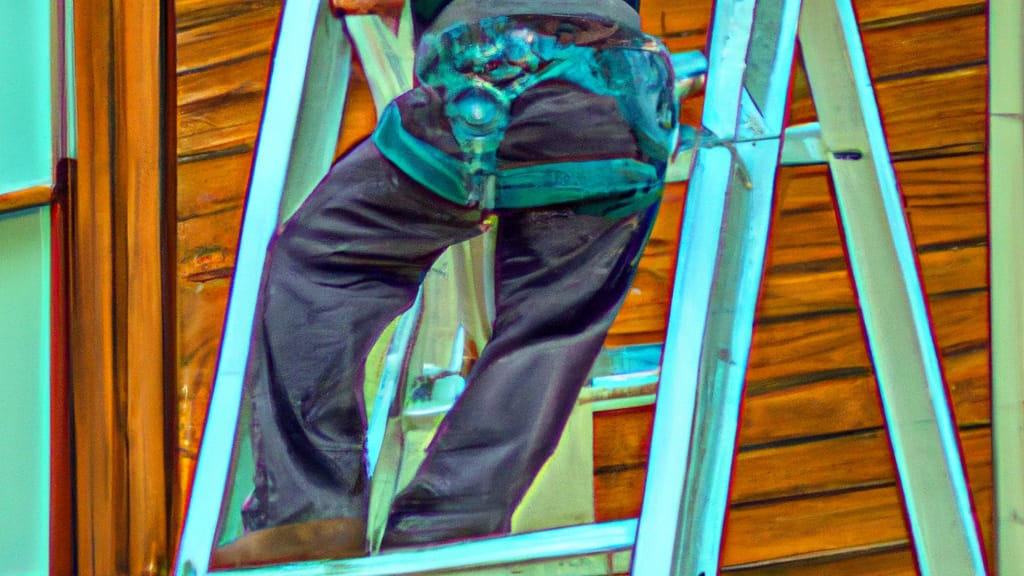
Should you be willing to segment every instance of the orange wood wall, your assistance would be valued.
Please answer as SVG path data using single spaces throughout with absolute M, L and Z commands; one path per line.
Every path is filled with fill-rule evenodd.
M 724 563 L 741 572 L 755 574 L 913 574 L 914 570 L 871 364 L 867 353 L 824 167 L 783 169 L 750 366 Z M 919 256 L 944 370 L 954 403 L 982 529 L 991 550 L 992 528 L 985 140 L 987 61 L 985 34 L 987 3 L 967 0 L 856 1 L 868 58 Z M 280 0 L 177 0 L 178 194 L 179 481 L 175 499 L 179 516 L 191 478 L 212 382 L 249 169 Z M 596 489 L 601 520 L 637 515 L 645 473 L 651 409 L 602 413 L 595 426 Z M 633 292 L 610 338 L 613 344 L 662 340 L 685 186 L 672 185 Z M 661 35 L 673 50 L 703 48 L 711 1 L 643 0 L 642 18 L 648 31 Z M 340 148 L 346 148 L 371 130 L 374 114 L 361 74 L 356 73 Z M 798 64 L 790 122 L 813 120 L 814 110 Z M 696 124 L 700 100 L 687 104 L 686 119 Z

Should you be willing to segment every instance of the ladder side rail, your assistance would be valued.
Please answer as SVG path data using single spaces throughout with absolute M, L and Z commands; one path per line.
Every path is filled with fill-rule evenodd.
M 723 0 L 716 3 L 709 34 L 708 67 L 705 91 L 705 105 L 702 116 L 702 129 L 713 134 L 719 140 L 726 141 L 735 138 L 740 116 L 739 112 L 746 68 L 746 59 L 753 23 L 755 0 Z M 721 99 L 708 102 L 713 96 Z
M 709 302 L 724 208 L 724 193 L 718 197 L 696 191 L 727 190 L 732 160 L 730 152 L 723 148 L 704 148 L 699 150 L 690 179 L 691 193 L 687 196 L 680 240 L 680 248 L 664 347 L 660 381 L 656 399 L 647 477 L 632 567 L 632 574 L 670 574 L 683 532 L 681 508 L 696 405 L 696 389 L 701 353 L 701 338 L 706 328 Z
M 916 258 L 864 56 L 857 23 L 850 0 L 806 0 L 799 29 L 804 59 L 826 145 L 830 151 L 830 166 L 849 257 L 880 392 L 920 571 L 924 576 L 985 574 L 985 563 L 961 460 L 959 443 L 943 381 L 917 267 Z
M 757 298 L 761 282 L 773 198 L 775 174 L 779 152 L 779 141 L 738 142 L 727 197 L 727 204 L 722 223 L 722 232 L 699 368 L 692 446 L 688 455 L 681 509 L 681 534 L 672 574 L 715 574 L 718 570 L 745 377 Z M 751 187 L 743 174 L 744 166 L 749 167 L 755 185 Z
M 325 6 L 318 11 L 312 38 L 310 57 L 305 68 L 295 133 L 290 152 L 283 152 L 287 160 L 287 174 L 279 209 L 278 221 L 283 222 L 297 210 L 324 176 L 334 159 L 351 75 L 352 47 L 344 33 L 344 28 Z
M 687 472 L 694 439 L 704 335 L 711 322 L 711 301 L 730 183 L 739 159 L 728 147 L 703 145 L 698 147 L 691 176 L 680 235 L 679 248 L 651 440 L 648 471 L 632 567 L 632 574 L 677 574 L 680 554 L 690 530 L 685 496 Z M 716 3 L 711 23 L 707 79 L 701 138 L 708 136 L 726 142 L 735 138 L 740 117 L 743 82 L 756 2 L 752 0 L 724 0 Z
M 282 202 L 288 199 L 290 190 L 310 190 L 316 181 L 302 183 L 295 170 L 297 165 L 321 163 L 317 180 L 325 169 L 324 158 L 329 162 L 337 133 L 329 144 L 324 141 L 306 141 L 320 131 L 303 128 L 310 123 L 340 126 L 341 105 L 331 108 L 338 118 L 325 118 L 306 105 L 314 88 L 306 73 L 313 63 L 327 64 L 338 73 L 330 75 L 332 86 L 318 85 L 315 90 L 343 96 L 347 84 L 351 55 L 340 24 L 319 0 L 288 0 L 283 11 L 254 160 L 221 349 L 189 507 L 180 545 L 175 573 L 181 575 L 199 575 L 208 573 L 209 560 L 224 503 L 241 412 L 242 388 L 260 280 L 269 242 L 278 224 Z M 333 38 L 319 43 L 312 40 L 318 32 Z
M 703 344 L 692 446 L 701 448 L 690 450 L 683 498 L 684 534 L 676 568 L 678 574 L 713 574 L 718 572 L 744 386 L 758 295 L 762 281 L 780 151 L 785 135 L 783 123 L 786 114 L 800 5 L 799 0 L 763 0 L 756 3 L 741 98 L 733 167 L 738 171 L 732 175 L 723 222 L 723 237 L 711 297 L 708 325 Z
M 662 385 L 656 408 L 655 430 L 651 445 L 651 466 L 633 569 L 635 574 L 715 574 L 718 570 L 738 423 L 757 298 L 761 282 L 773 201 L 775 176 L 779 159 L 800 4 L 798 0 L 765 1 L 733 6 L 743 14 L 716 11 L 711 40 L 712 45 L 706 102 L 713 103 L 705 112 L 705 136 L 716 140 L 708 144 L 727 152 L 730 161 L 707 162 L 708 157 L 698 153 L 690 196 L 710 196 L 724 203 L 721 216 L 713 222 L 721 228 L 697 244 L 684 234 L 672 305 L 700 295 L 704 328 L 670 313 L 669 337 L 665 349 Z M 696 286 L 684 264 L 683 252 L 718 251 L 713 261 L 707 258 L 703 265 L 712 267 L 700 280 L 712 279 L 711 287 Z M 737 71 L 742 72 L 739 99 L 723 102 L 714 91 L 736 80 Z M 730 174 L 725 186 L 709 187 L 697 177 L 706 169 Z M 655 471 L 661 460 L 686 457 L 685 475 L 672 477 L 681 470 Z M 693 220 L 709 218 L 692 208 L 688 197 L 683 229 Z M 673 405 L 683 406 L 686 416 L 662 426 Z M 673 360 L 689 354 L 688 372 L 674 373 Z M 730 35 L 720 51 L 716 51 L 717 34 Z M 675 341 L 676 334 L 689 331 L 689 342 Z M 663 534 L 659 552 L 652 550 L 657 534 Z M 680 502 L 677 506 L 658 508 L 658 502 Z M 670 397 L 676 388 L 682 389 L 682 400 Z M 657 525 L 648 513 L 662 515 Z M 676 543 L 664 543 L 666 536 L 675 536 Z M 735 118 L 735 132 L 727 131 Z M 677 429 L 670 440 L 669 426 Z M 678 430 L 689 424 L 693 430 Z

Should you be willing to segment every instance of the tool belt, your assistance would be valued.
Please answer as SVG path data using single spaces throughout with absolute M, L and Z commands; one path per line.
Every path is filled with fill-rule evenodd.
M 452 202 L 484 210 L 520 208 L 611 199 L 624 206 L 634 202 L 639 208 L 656 200 L 662 189 L 665 169 L 674 146 L 679 106 L 673 94 L 673 75 L 670 58 L 663 45 L 650 35 L 591 18 L 541 15 L 490 18 L 471 23 L 460 23 L 422 37 L 417 54 L 416 74 L 421 88 L 435 91 L 444 102 L 444 113 L 459 151 L 447 151 L 414 135 L 403 126 L 399 105 L 393 101 L 383 113 L 373 138 L 382 153 L 420 183 Z M 524 166 L 499 166 L 497 152 L 510 121 L 510 110 L 516 98 L 541 82 L 564 81 L 594 93 L 614 98 L 638 145 L 640 157 L 548 162 Z

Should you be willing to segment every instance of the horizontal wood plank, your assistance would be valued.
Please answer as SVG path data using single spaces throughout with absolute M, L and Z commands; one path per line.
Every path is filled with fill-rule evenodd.
M 984 7 L 984 3 L 977 0 L 907 0 L 903 2 L 894 3 L 883 0 L 858 0 L 855 5 L 858 21 L 867 29 L 885 27 L 909 26 L 919 22 L 945 18 L 975 11 L 980 7 Z M 640 13 L 644 27 L 649 33 L 674 36 L 689 31 L 697 30 L 704 31 L 710 21 L 712 0 L 694 0 L 690 2 L 641 2 Z
M 177 8 L 180 20 L 177 37 L 178 101 L 178 155 L 185 156 L 231 147 L 252 147 L 258 128 L 275 30 L 280 11 L 280 0 L 273 2 L 253 2 L 230 5 L 193 2 Z
M 878 82 L 893 78 L 918 74 L 926 71 L 948 69 L 978 64 L 987 60 L 986 13 L 983 3 L 961 8 L 961 13 L 954 12 L 955 17 L 924 18 L 908 25 L 894 26 L 869 26 L 863 33 L 864 49 L 871 75 Z M 957 42 L 950 42 L 950 38 L 956 38 Z
M 871 373 L 831 378 L 798 386 L 748 390 L 744 401 L 739 434 L 739 446 L 745 450 L 754 450 L 759 447 L 791 443 L 880 428 L 884 423 L 876 381 Z M 648 456 L 653 407 L 649 406 L 627 410 L 596 413 L 594 423 L 595 469 L 599 472 L 644 465 Z M 987 348 L 946 358 L 944 365 L 958 424 L 971 427 L 986 426 L 990 421 L 990 400 L 985 366 L 987 362 Z
M 280 11 L 282 0 L 175 0 L 174 6 L 175 12 L 175 23 L 178 34 L 201 26 L 222 23 L 248 13 L 269 9 Z
M 210 5 L 208 10 L 189 10 L 180 2 L 176 2 L 178 18 L 177 49 L 177 72 L 180 77 L 206 69 L 221 67 L 228 63 L 271 53 L 282 3 L 281 0 L 234 2 L 234 6 L 219 4 Z
M 815 554 L 896 542 L 905 542 L 908 538 L 899 494 L 895 485 L 877 488 L 730 510 L 723 546 L 723 565 L 732 565 Z
M 731 507 L 725 553 L 725 565 L 751 563 L 773 558 L 784 558 L 851 548 L 868 547 L 906 540 L 901 500 L 896 487 L 896 476 L 884 430 L 872 430 L 861 434 L 742 452 L 738 455 L 731 495 Z M 595 476 L 595 496 L 598 503 L 598 520 L 634 517 L 639 512 L 646 469 L 641 467 L 606 471 Z M 987 525 L 992 506 L 984 501 L 991 493 L 991 438 L 989 428 L 967 430 L 961 433 L 969 477 L 982 523 Z M 986 541 L 992 537 L 989 531 L 983 530 Z
M 243 205 L 252 161 L 251 150 L 225 155 L 220 155 L 188 162 L 178 162 L 178 180 L 179 198 L 177 215 L 179 222 L 212 216 L 225 210 L 238 209 Z
M 260 50 L 245 57 L 226 62 L 217 62 L 179 76 L 177 83 L 178 108 L 184 112 L 206 107 L 213 108 L 219 107 L 227 97 L 245 94 L 263 96 L 270 63 L 270 53 Z M 188 115 L 183 115 L 182 120 L 188 119 Z
M 852 278 L 846 267 L 846 261 L 838 255 L 829 259 L 802 263 L 798 266 L 771 267 L 762 288 L 759 317 L 762 321 L 832 311 L 838 312 L 855 310 L 857 305 Z M 988 282 L 987 246 L 969 246 L 923 253 L 919 258 L 921 276 L 928 295 L 934 296 L 957 292 L 986 289 Z
M 986 201 L 988 197 L 985 153 L 970 154 L 894 162 L 894 167 L 907 207 L 912 209 L 919 206 L 934 205 L 956 206 L 960 205 L 982 203 Z
M 230 148 L 251 147 L 255 141 L 258 132 L 260 115 L 263 107 L 263 93 L 252 92 L 248 93 L 227 94 L 217 99 L 215 107 L 203 102 L 180 107 L 178 116 L 179 134 L 178 152 L 180 156 L 202 154 Z
M 756 325 L 747 377 L 752 383 L 791 379 L 799 375 L 843 369 L 870 367 L 859 316 L 854 312 L 840 312 L 778 322 L 764 323 Z M 988 297 L 984 291 L 931 299 L 931 315 L 935 322 L 935 333 L 940 352 L 944 354 L 985 345 L 988 337 L 987 315 Z
M 917 576 L 916 563 L 909 544 L 900 543 L 895 545 L 885 545 L 845 551 L 830 555 L 812 555 L 806 558 L 798 558 L 787 562 L 771 561 L 759 562 L 743 567 L 728 568 L 722 572 L 735 576 L 822 576 Z
M 240 225 L 242 217 L 242 206 L 234 206 L 214 213 L 207 217 L 178 221 L 178 278 L 194 282 L 224 277 L 229 277 L 234 267 Z
M 955 150 L 966 143 L 983 143 L 986 139 L 986 99 L 988 78 L 986 65 L 979 64 L 972 66 L 919 77 L 903 78 L 875 85 L 876 96 L 884 124 L 890 150 L 894 154 L 923 150 Z M 811 99 L 795 86 L 793 92 L 794 97 L 790 111 L 790 121 L 794 123 L 812 122 L 816 117 Z M 950 92 L 956 92 L 957 98 L 950 98 Z
M 970 13 L 986 4 L 977 0 L 905 0 L 897 3 L 889 2 L 885 0 L 859 0 L 854 4 L 859 22 L 865 27 L 899 27 L 911 25 L 916 22 L 938 18 L 942 18 L 947 15 Z
M 868 487 L 894 483 L 896 478 L 888 436 L 883 428 L 867 432 L 809 442 L 772 446 L 756 450 L 741 451 L 737 458 L 732 488 L 731 501 L 733 505 L 739 505 Z M 980 433 L 975 430 L 964 432 L 965 449 L 976 450 L 990 444 L 990 434 L 986 428 Z
M 889 486 L 789 500 L 773 501 L 761 505 L 739 506 L 731 509 L 724 553 L 724 564 L 742 564 L 763 559 L 790 557 L 842 549 L 878 545 L 907 538 L 902 505 L 897 488 L 895 483 Z M 992 488 L 990 438 L 988 428 L 963 433 L 967 469 L 979 517 L 984 525 L 991 525 L 991 496 Z M 991 530 L 982 527 L 983 542 L 991 543 Z
M 944 205 L 951 206 L 984 202 L 987 198 L 985 154 L 972 154 L 927 158 L 894 162 L 893 166 L 907 207 L 911 208 L 926 205 Z M 832 207 L 827 165 L 788 167 L 780 169 L 777 187 L 779 210 L 783 212 L 798 212 L 824 209 Z

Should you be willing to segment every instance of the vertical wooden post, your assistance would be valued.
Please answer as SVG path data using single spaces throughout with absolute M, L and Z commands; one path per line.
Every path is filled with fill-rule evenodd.
M 84 0 L 75 3 L 75 49 L 79 171 L 78 188 L 71 198 L 70 313 L 71 380 L 74 405 L 78 527 L 78 573 L 110 576 L 117 574 L 145 575 L 165 572 L 169 563 L 165 412 L 166 362 L 164 325 L 171 319 L 164 307 L 166 287 L 163 255 L 171 237 L 165 224 L 164 210 L 173 207 L 165 193 L 166 155 L 164 131 L 165 89 L 168 69 L 165 48 L 166 3 L 151 4 L 122 0 Z

